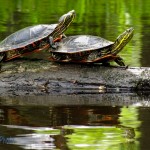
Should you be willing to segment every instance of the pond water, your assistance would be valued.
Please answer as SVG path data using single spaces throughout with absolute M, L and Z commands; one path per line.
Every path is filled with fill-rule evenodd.
M 150 113 L 149 95 L 143 97 L 133 93 L 119 94 L 114 94 L 108 93 L 106 94 L 68 95 L 22 96 L 14 97 L 10 96 L 0 97 L 0 105 L 0 149 L 36 149 L 62 149 L 66 150 L 71 149 L 88 149 L 93 150 L 97 149 L 118 150 L 130 150 L 149 149 L 149 127 L 150 121 L 149 117 Z
M 0 97 L 0 149 L 12 149 L 16 150 L 23 149 L 60 149 L 69 150 L 88 149 L 93 150 L 97 149 L 116 150 L 146 150 L 150 148 L 149 138 L 150 112 L 149 93 L 144 94 L 130 93 L 108 93 L 104 94 L 95 94 L 87 95 L 89 94 L 71 95 L 35 96 Z M 118 35 L 131 26 L 135 29 L 133 38 L 130 41 L 120 54 L 129 66 L 140 67 L 150 67 L 150 54 L 149 45 L 150 33 L 150 4 L 148 0 L 136 0 L 125 1 L 115 0 L 110 1 L 102 0 L 75 0 L 77 1 L 64 0 L 0 0 L 0 41 L 12 33 L 27 26 L 38 24 L 47 24 L 56 23 L 61 15 L 73 9 L 76 11 L 76 19 L 71 25 L 65 33 L 68 36 L 78 34 L 88 34 L 100 36 L 112 41 L 116 39 Z

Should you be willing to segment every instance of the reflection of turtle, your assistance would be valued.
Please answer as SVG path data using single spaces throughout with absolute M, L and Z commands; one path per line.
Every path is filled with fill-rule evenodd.
M 111 61 L 114 61 L 121 66 L 125 66 L 124 62 L 123 62 L 122 58 L 117 55 L 128 42 L 129 42 L 133 35 L 133 28 L 129 28 L 121 34 L 118 37 L 115 42 L 112 42 L 107 40 L 100 37 L 89 35 L 79 35 L 67 37 L 63 39 L 62 40 L 59 44 L 59 47 L 55 50 L 51 49 L 50 51 L 51 53 L 50 60 L 58 62 L 68 62 L 87 63 L 107 63 Z
M 46 49 L 50 47 L 50 46 L 56 48 L 55 41 L 60 40 L 61 36 L 73 20 L 75 17 L 75 11 L 73 10 L 64 15 L 59 19 L 59 23 L 50 25 L 42 24 L 28 27 L 18 31 L 12 34 L 3 40 L 0 44 L 0 61 L 3 60 L 5 61 L 8 60 L 18 57 L 25 54 L 29 53 Z

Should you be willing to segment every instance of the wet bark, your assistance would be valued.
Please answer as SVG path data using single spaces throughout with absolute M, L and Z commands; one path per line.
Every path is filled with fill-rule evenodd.
M 59 63 L 55 63 L 44 60 L 35 60 L 17 60 L 4 63 L 2 65 L 0 76 L 0 94 L 3 95 L 7 94 L 7 95 L 11 94 L 15 95 L 36 94 L 42 94 L 46 92 L 49 93 L 63 93 L 67 94 L 72 93 L 86 93 L 111 92 L 125 92 L 133 90 L 137 91 L 142 90 L 150 90 L 150 68 L 129 67 L 128 69 L 123 68 L 119 67 L 105 67 L 98 64 L 92 65 L 71 64 Z

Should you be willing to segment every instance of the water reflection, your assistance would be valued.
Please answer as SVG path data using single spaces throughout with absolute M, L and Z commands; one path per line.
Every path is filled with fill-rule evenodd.
M 74 107 L 72 106 L 68 107 L 64 107 L 60 106 L 62 107 L 55 107 L 50 108 L 50 112 L 51 124 L 49 125 L 54 126 L 71 125 L 88 125 L 93 126 L 97 125 L 102 126 L 102 125 L 109 126 L 116 125 L 120 122 L 118 122 L 119 107 L 99 107 L 93 106 L 95 107 L 89 106 L 90 107 L 86 106 Z M 54 120 L 56 121 L 53 121 Z
M 121 147 L 123 148 L 131 146 L 135 148 L 139 147 L 139 144 L 137 140 L 140 136 L 140 133 L 138 129 L 140 125 L 140 121 L 138 121 L 138 112 L 136 107 L 131 107 L 129 108 L 125 107 L 97 106 L 77 106 L 66 106 L 20 106 L 22 107 L 14 106 L 0 106 L 1 118 L 0 122 L 1 138 L 1 143 L 7 144 L 11 144 L 15 145 L 24 149 L 51 149 L 55 148 L 66 149 L 80 149 L 78 148 L 87 149 L 87 148 L 94 149 L 99 149 L 104 148 L 108 149 L 111 147 L 118 149 Z M 132 124 L 129 123 L 132 122 Z

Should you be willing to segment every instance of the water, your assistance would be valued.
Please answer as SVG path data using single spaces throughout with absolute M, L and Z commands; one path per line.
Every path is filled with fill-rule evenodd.
M 30 96 L 6 97 L 0 98 L 0 132 L 1 130 L 0 141 L 1 149 L 11 149 L 12 147 L 15 149 L 81 149 L 115 149 L 113 150 L 120 149 L 149 149 L 149 116 L 150 114 L 148 97 L 142 98 L 133 93 L 123 94 L 125 95 L 117 94 L 81 95 L 68 96 L 64 95 L 58 96 L 59 95 L 51 96 Z
M 64 95 L 54 95 L 32 96 L 20 96 L 14 97 L 10 96 L 0 97 L 0 149 L 20 149 L 35 149 L 33 150 L 42 149 L 92 149 L 112 149 L 116 150 L 123 149 L 127 150 L 130 149 L 149 149 L 149 121 L 150 110 L 149 95 L 144 97 L 133 93 L 115 93 L 117 94 L 107 93 L 108 94 Z
M 88 149 L 93 150 L 97 149 L 116 150 L 137 150 L 139 149 L 144 150 L 149 149 L 149 128 L 150 122 L 149 117 L 150 113 L 149 104 L 149 93 L 143 95 L 143 93 L 108 93 L 106 94 L 91 95 L 85 94 L 75 95 L 47 95 L 39 97 L 34 96 L 0 97 L 0 149 L 36 149 L 62 149 L 66 150 L 71 149 Z M 7 36 L 14 32 L 27 26 L 44 23 L 45 24 L 57 23 L 57 21 L 61 15 L 73 9 L 76 11 L 76 18 L 74 22 L 65 33 L 66 35 L 83 34 L 90 34 L 100 36 L 112 41 L 114 41 L 119 34 L 129 27 L 134 27 L 135 31 L 132 39 L 120 54 L 128 65 L 137 67 L 140 66 L 145 67 L 150 65 L 149 37 L 150 33 L 150 24 L 149 20 L 150 16 L 150 4 L 148 0 L 140 0 L 136 1 L 132 0 L 128 1 L 121 1 L 117 0 L 107 1 L 103 0 L 99 1 L 95 0 L 77 0 L 75 1 L 65 0 L 0 0 L 0 40 L 3 40 Z

